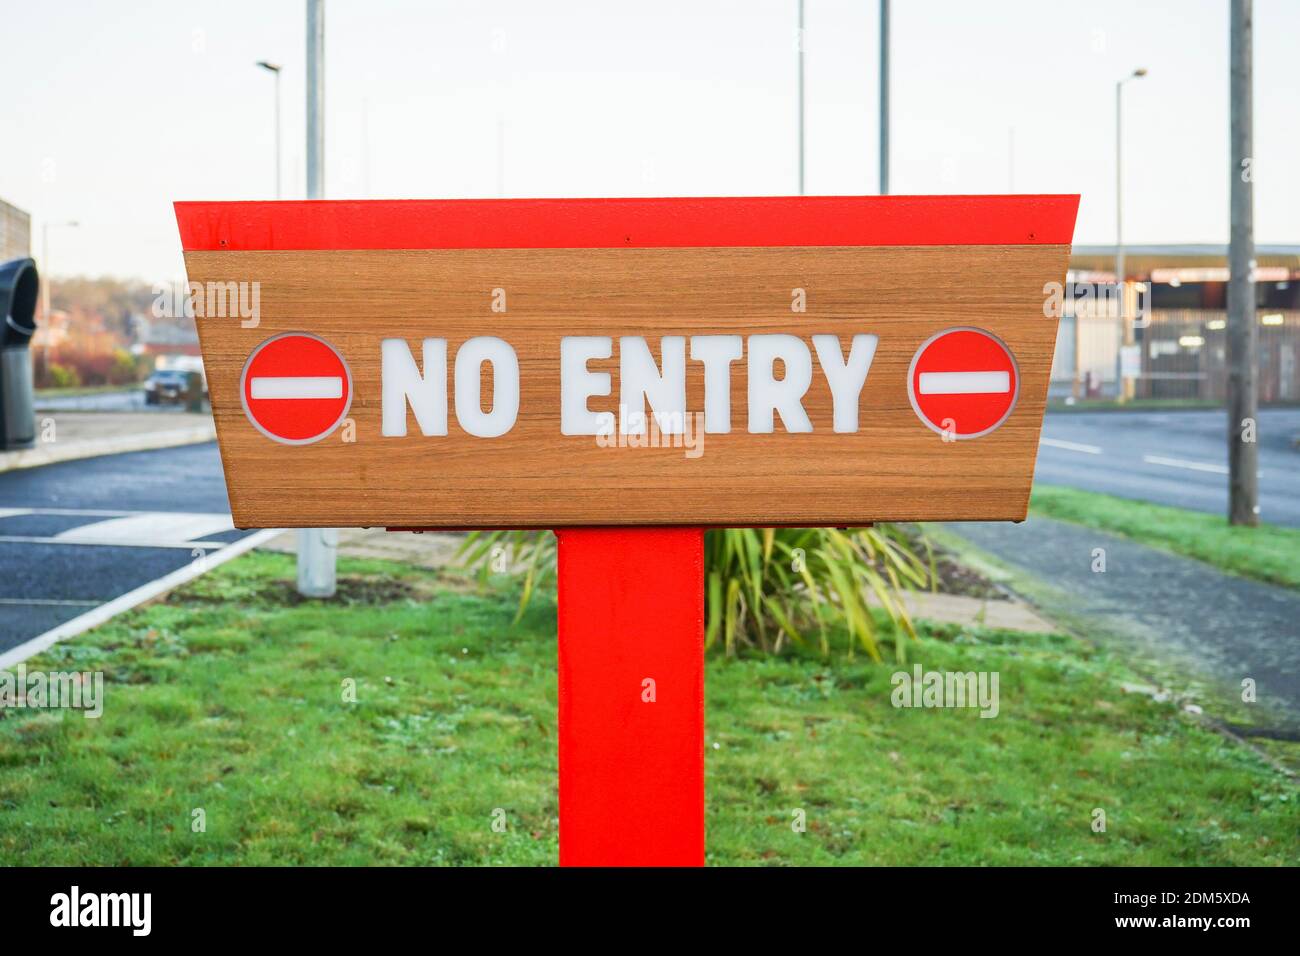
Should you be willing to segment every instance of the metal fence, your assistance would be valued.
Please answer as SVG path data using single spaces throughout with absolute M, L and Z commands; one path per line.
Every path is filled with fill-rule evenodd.
M 1151 310 L 1146 326 L 1134 328 L 1135 346 L 1123 362 L 1123 326 L 1117 315 L 1066 316 L 1061 320 L 1052 372 L 1051 398 L 1101 399 L 1116 398 L 1122 390 L 1121 372 L 1134 380 L 1133 398 L 1199 401 L 1223 401 L 1226 393 L 1226 313 L 1221 310 Z M 1259 332 L 1259 402 L 1264 403 L 1300 402 L 1300 311 L 1258 311 Z

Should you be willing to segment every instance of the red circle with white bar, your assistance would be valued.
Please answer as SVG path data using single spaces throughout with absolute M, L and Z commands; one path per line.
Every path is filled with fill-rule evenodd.
M 992 432 L 1006 420 L 1016 404 L 1019 388 L 1018 367 L 1010 350 L 999 338 L 981 329 L 962 327 L 945 330 L 933 336 L 920 346 L 912 360 L 908 375 L 908 391 L 912 406 L 924 425 L 944 436 L 959 439 L 977 438 Z
M 250 355 L 243 369 L 240 384 L 241 401 L 250 423 L 268 438 L 286 444 L 301 445 L 317 442 L 331 434 L 346 417 L 352 398 L 352 379 L 347 363 L 333 346 L 316 336 L 306 333 L 293 332 L 278 335 L 264 341 Z

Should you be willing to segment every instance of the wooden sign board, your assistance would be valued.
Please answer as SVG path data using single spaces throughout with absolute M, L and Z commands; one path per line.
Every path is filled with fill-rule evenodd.
M 553 528 L 591 526 L 853 526 L 881 520 L 1021 520 L 1026 514 L 1057 329 L 1044 310 L 1048 283 L 1064 282 L 1078 196 L 998 196 L 195 203 L 176 204 L 201 343 L 234 520 L 238 527 Z

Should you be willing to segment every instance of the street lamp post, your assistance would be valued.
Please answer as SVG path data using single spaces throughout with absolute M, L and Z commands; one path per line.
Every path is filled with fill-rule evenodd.
M 323 0 L 307 0 L 306 73 L 306 156 L 307 190 L 309 199 L 322 199 L 324 194 L 324 24 L 325 16 Z
M 50 300 L 52 277 L 52 272 L 49 266 L 49 232 L 51 228 L 74 228 L 79 226 L 79 222 L 74 220 L 69 220 L 60 222 L 44 222 L 42 229 L 42 254 L 38 269 L 43 275 L 40 285 L 42 312 L 42 321 L 48 326 L 51 307 Z M 40 370 L 44 372 L 48 362 L 47 350 L 49 345 L 43 345 L 39 353 L 41 357 Z
M 281 182 L 281 107 L 280 80 L 281 66 L 267 61 L 258 61 L 256 65 L 274 74 L 275 88 L 275 168 L 276 200 L 282 199 Z
M 1123 341 L 1126 346 L 1134 344 L 1135 337 L 1127 303 L 1125 275 L 1125 257 L 1123 245 L 1122 218 L 1122 91 L 1126 82 L 1146 76 L 1146 68 L 1137 68 L 1130 75 L 1116 82 L 1116 244 L 1115 263 L 1116 281 L 1119 298 L 1120 319 L 1123 326 Z M 1119 384 L 1121 401 L 1131 397 L 1132 383 L 1121 376 Z
M 890 76 L 889 61 L 889 0 L 880 0 L 879 5 L 879 152 L 879 193 L 886 196 L 889 192 L 889 128 L 890 124 L 889 107 L 890 96 L 889 81 Z
M 798 117 L 798 195 L 805 195 L 805 114 L 804 29 L 804 0 L 798 0 L 797 8 L 797 72 L 798 86 L 797 95 Z

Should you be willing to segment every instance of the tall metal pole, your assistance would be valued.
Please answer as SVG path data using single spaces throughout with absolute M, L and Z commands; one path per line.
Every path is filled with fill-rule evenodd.
M 1122 186 L 1122 91 L 1125 84 L 1131 80 L 1144 77 L 1147 73 L 1146 68 L 1137 68 L 1130 75 L 1116 82 L 1116 160 L 1115 164 L 1116 186 L 1116 255 L 1115 259 L 1116 279 L 1122 290 L 1125 277 L 1125 257 L 1123 243 L 1122 216 L 1123 191 Z
M 323 199 L 324 189 L 324 9 L 323 0 L 307 0 L 306 137 L 307 191 L 309 199 Z
M 324 194 L 324 0 L 307 0 L 307 38 L 306 129 L 307 189 L 308 199 L 322 199 Z M 337 529 L 313 529 L 301 529 L 298 534 L 297 569 L 297 590 L 304 596 L 322 598 L 333 596 L 336 590 Z
M 361 175 L 362 195 L 366 198 L 370 198 L 370 162 L 368 124 L 368 97 L 363 97 L 361 107 Z
M 805 195 L 805 102 L 804 45 L 804 0 L 798 0 L 797 50 L 798 58 L 798 194 Z
M 1115 280 L 1121 287 L 1121 300 L 1123 296 L 1123 282 L 1125 282 L 1125 163 L 1123 163 L 1123 144 L 1125 144 L 1125 124 L 1123 116 L 1125 84 L 1132 79 L 1140 79 L 1147 75 L 1147 68 L 1141 66 L 1115 84 Z
M 1115 265 L 1116 283 L 1120 289 L 1121 303 L 1122 307 L 1125 272 L 1125 259 L 1123 247 L 1122 212 L 1123 195 L 1122 186 L 1122 93 L 1125 80 L 1121 80 L 1116 83 L 1115 96 L 1116 137 L 1115 135 L 1116 149 L 1115 174 L 1116 180 L 1116 242 Z
M 41 298 L 41 320 L 47 328 L 51 328 L 50 315 L 50 289 L 53 279 L 48 267 L 49 258 L 49 223 L 45 221 L 42 225 L 42 249 L 38 272 L 41 276 L 40 288 Z M 48 365 L 48 343 L 39 350 L 39 361 L 33 369 L 33 377 L 45 375 Z M 47 331 L 46 344 L 49 341 Z
M 889 107 L 889 0 L 879 0 L 880 12 L 879 46 L 879 189 L 880 195 L 887 195 L 889 191 L 889 128 L 890 124 Z
M 46 222 L 42 224 L 42 252 L 38 272 L 43 273 L 40 285 L 42 303 L 41 316 L 43 321 L 48 327 L 50 322 L 50 294 L 51 276 L 48 265 L 49 255 L 49 233 L 50 223 Z
M 281 158 L 281 91 L 280 82 L 281 66 L 264 60 L 258 61 L 256 65 L 274 74 L 274 81 L 275 109 L 274 113 L 275 133 L 275 168 L 276 200 L 282 199 Z
M 504 198 L 505 194 L 504 184 L 505 180 L 505 120 L 504 113 L 499 111 L 497 117 L 496 142 L 496 162 L 497 194 L 498 198 Z
M 281 127 L 281 96 L 280 71 L 278 67 L 274 72 L 275 90 L 275 141 L 276 173 L 275 177 L 276 187 L 276 200 L 282 199 Z
M 1136 337 L 1127 318 L 1127 299 L 1126 270 L 1122 231 L 1122 205 L 1123 201 L 1122 180 L 1122 95 L 1124 80 L 1116 82 L 1116 244 L 1115 263 L 1116 285 L 1119 295 L 1119 320 L 1121 327 L 1121 341 L 1124 346 L 1132 345 Z M 1122 403 L 1128 400 L 1131 380 L 1123 376 L 1121 368 L 1117 377 L 1117 399 Z
M 1133 310 L 1128 309 L 1128 288 L 1126 280 L 1122 224 L 1122 205 L 1123 201 L 1122 178 L 1122 93 L 1124 84 L 1131 80 L 1143 77 L 1147 72 L 1145 68 L 1137 68 L 1132 74 L 1116 82 L 1116 244 L 1115 265 L 1123 345 L 1130 346 L 1135 343 Z M 1131 378 L 1121 376 L 1119 380 L 1119 398 L 1121 402 L 1133 397 L 1134 386 Z
M 40 283 L 42 313 L 42 320 L 48 324 L 51 307 L 50 298 L 52 282 L 52 272 L 49 265 L 49 232 L 50 228 L 69 227 L 76 227 L 80 224 L 76 221 L 63 221 L 61 222 L 43 222 L 42 227 L 42 254 L 39 267 L 42 279 Z
M 1230 139 L 1231 169 L 1228 313 L 1226 336 L 1229 486 L 1229 522 L 1235 525 L 1256 525 L 1258 521 L 1257 367 L 1258 335 L 1254 278 L 1253 193 L 1253 101 L 1253 23 L 1252 0 L 1232 0 L 1230 18 Z
M 1008 193 L 1014 193 L 1014 172 L 1015 132 L 1014 127 L 1008 127 L 1008 145 L 1007 149 L 1008 159 Z

